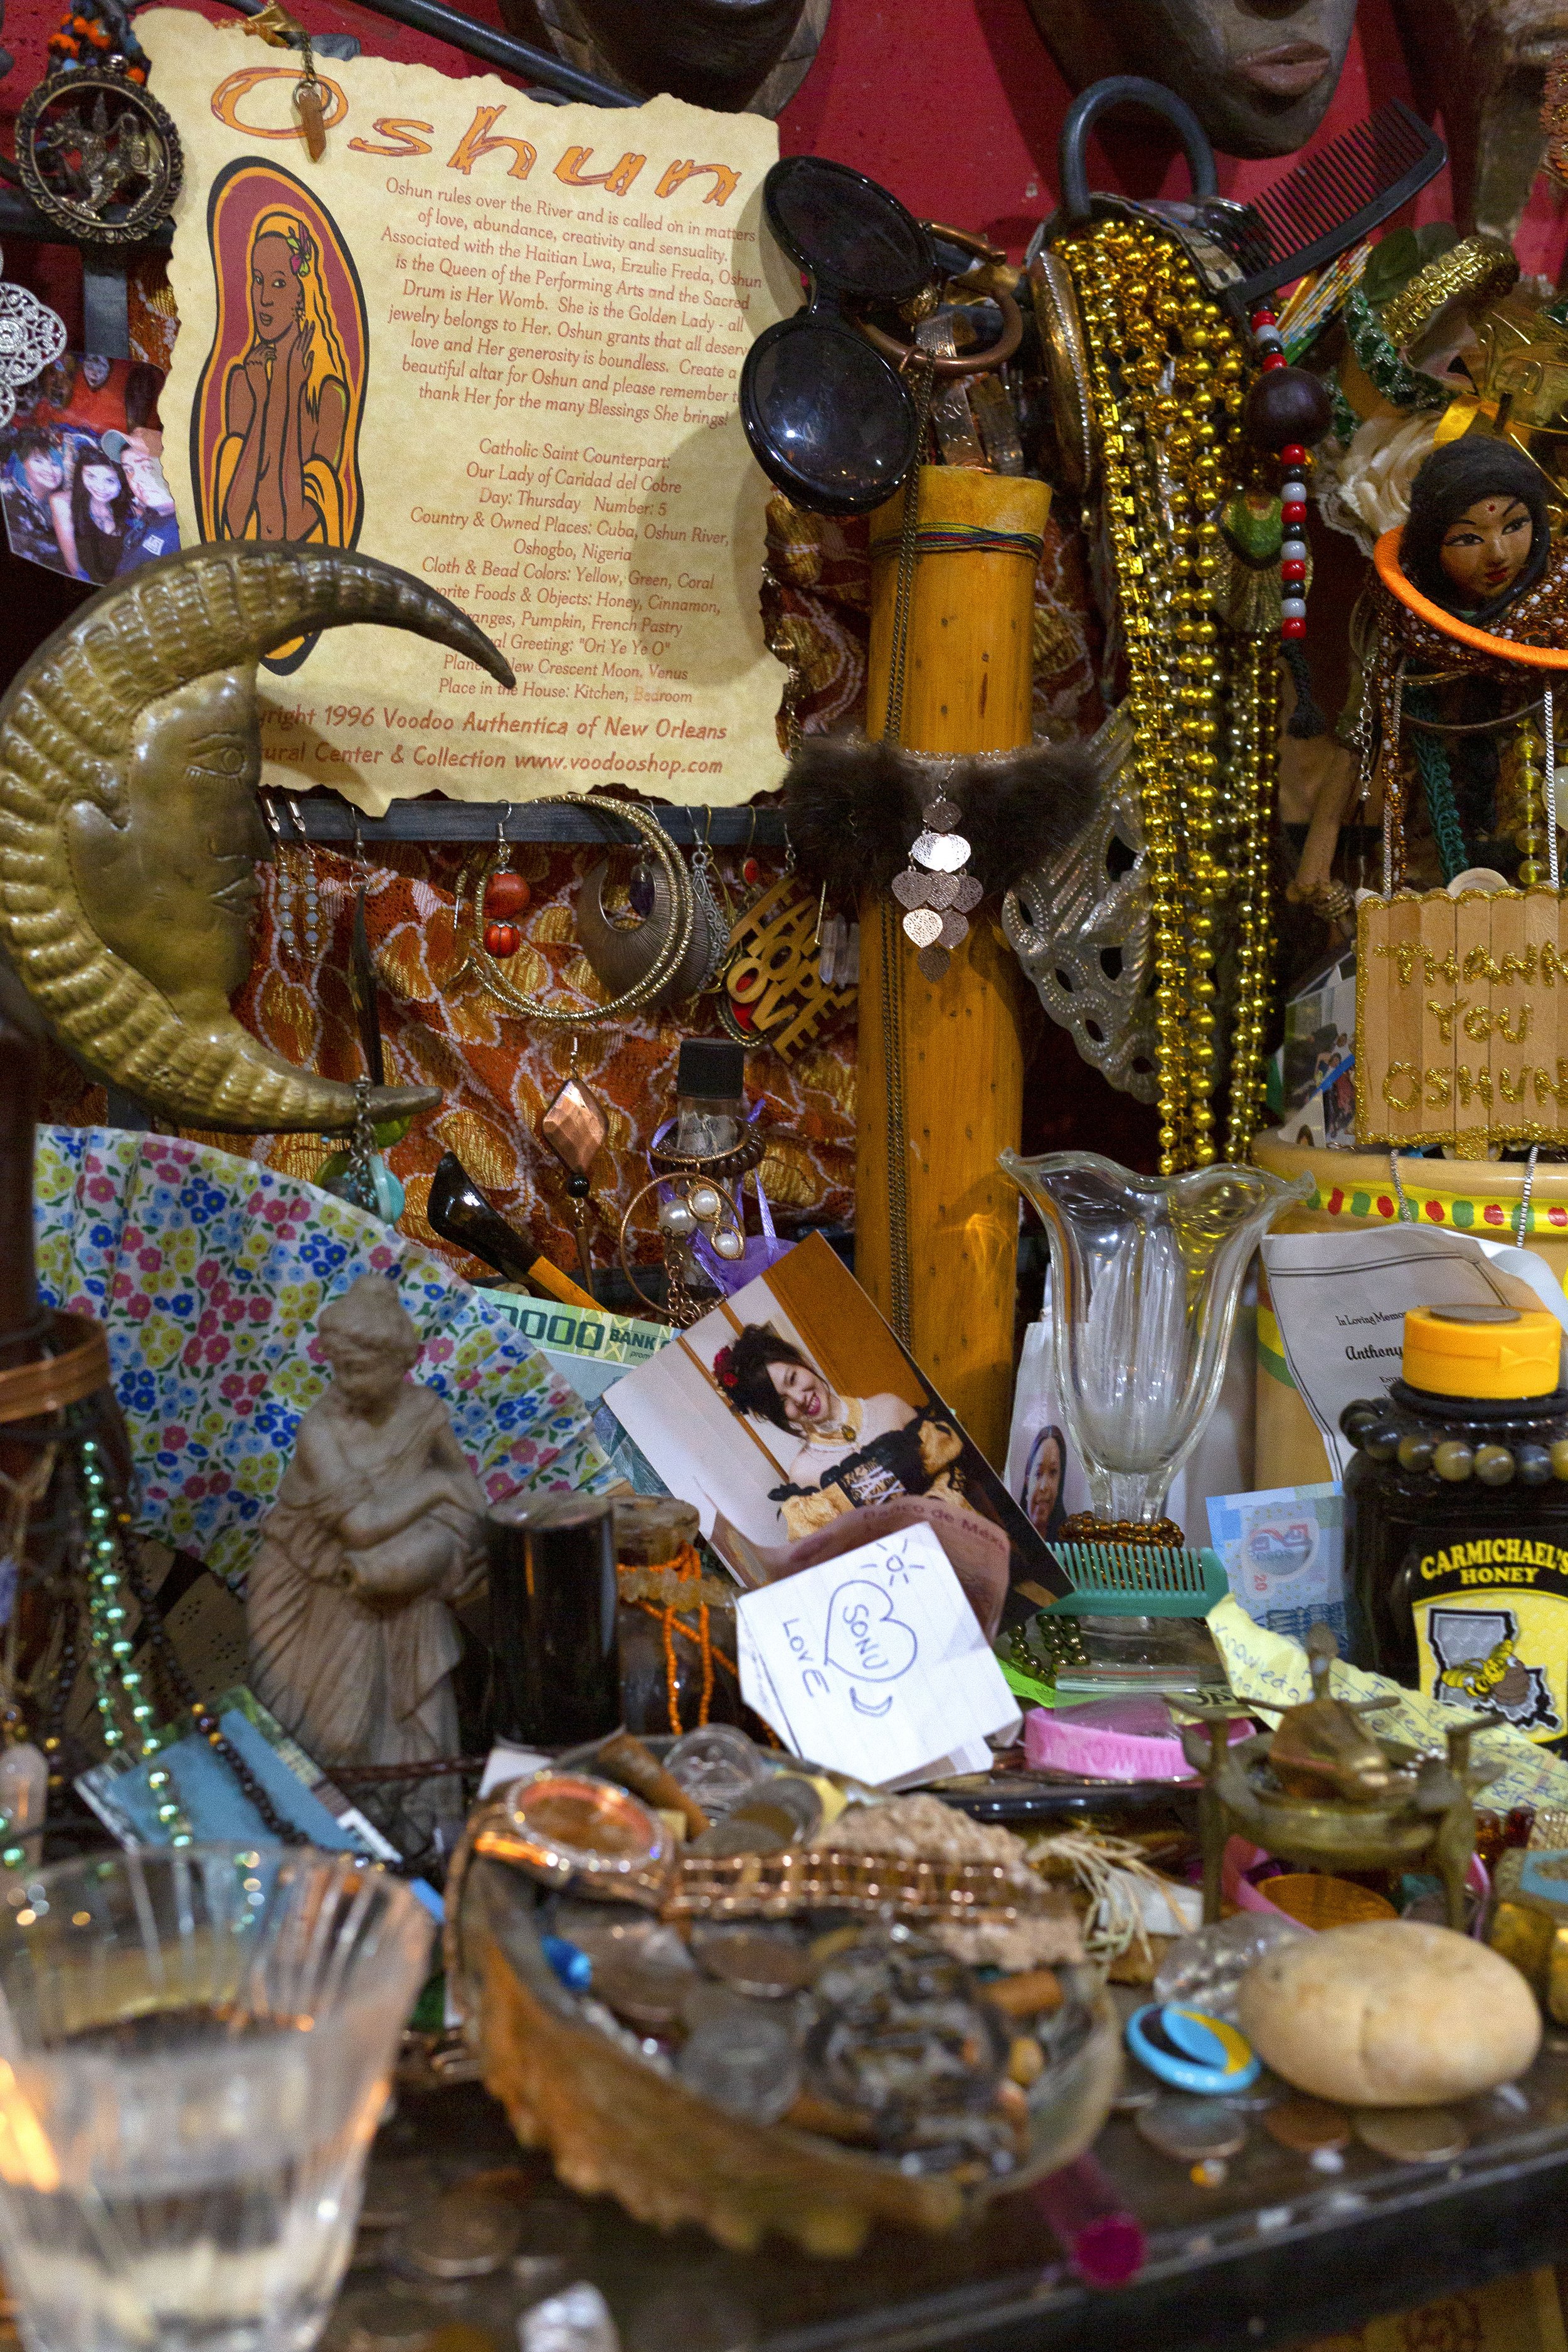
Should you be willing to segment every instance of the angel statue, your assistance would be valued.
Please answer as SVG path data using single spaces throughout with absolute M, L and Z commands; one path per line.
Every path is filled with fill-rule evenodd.
M 486 1498 L 453 1431 L 445 1402 L 408 1377 L 422 1344 L 391 1280 L 366 1274 L 321 1312 L 318 1331 L 333 1378 L 325 1392 L 305 1413 L 248 1581 L 247 1613 L 251 1685 L 261 1701 L 322 1766 L 415 1764 L 457 1754 L 459 1730 L 452 1677 L 463 1648 L 453 1608 L 477 1588 L 483 1571 L 479 1530 Z M 424 1813 L 445 1811 L 446 1782 L 430 1791 Z

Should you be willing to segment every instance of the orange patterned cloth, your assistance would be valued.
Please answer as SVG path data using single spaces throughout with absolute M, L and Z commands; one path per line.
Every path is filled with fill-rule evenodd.
M 575 1246 L 564 1209 L 564 1171 L 537 1139 L 539 1118 L 570 1069 L 570 1037 L 510 1015 L 461 964 L 454 935 L 455 898 L 466 853 L 442 845 L 375 845 L 361 870 L 352 855 L 293 848 L 263 871 L 250 979 L 234 1006 L 240 1020 L 289 1061 L 350 1081 L 364 1073 L 347 982 L 355 887 L 363 877 L 390 1080 L 437 1085 L 446 1100 L 387 1155 L 408 1196 L 401 1230 L 477 1279 L 487 1270 L 433 1234 L 425 1214 L 431 1177 L 443 1150 L 452 1150 L 495 1205 L 562 1267 L 575 1265 Z M 867 523 L 808 516 L 772 500 L 764 614 L 774 650 L 795 669 L 795 713 L 805 732 L 837 730 L 863 723 L 870 573 Z M 748 1057 L 748 1089 L 779 1135 L 761 1171 L 781 1232 L 853 1221 L 856 1034 L 852 1015 L 787 1066 L 770 1051 Z M 596 1264 L 612 1264 L 621 1213 L 647 1178 L 646 1143 L 672 1108 L 679 1039 L 721 1034 L 712 998 L 580 1034 L 578 1071 L 605 1102 L 611 1133 L 593 1171 Z M 1036 732 L 1055 737 L 1092 732 L 1104 716 L 1098 682 L 1102 648 L 1081 534 L 1052 514 L 1036 579 Z M 517 845 L 510 859 L 533 893 L 510 975 L 520 990 L 591 1013 L 604 994 L 576 945 L 572 897 L 603 851 Z M 310 1180 L 334 1145 L 320 1137 L 198 1138 Z M 104 1119 L 104 1094 L 58 1055 L 51 1064 L 44 1116 L 71 1125 Z M 736 908 L 751 896 L 739 851 L 714 855 Z M 645 1265 L 660 1256 L 647 1203 L 633 1256 Z M 779 877 L 783 853 L 758 850 L 759 890 Z M 612 864 L 629 872 L 631 852 Z
M 439 1155 L 451 1149 L 495 1205 L 563 1267 L 576 1264 L 561 1165 L 537 1138 L 539 1119 L 571 1068 L 571 1038 L 508 1013 L 460 961 L 454 936 L 455 893 L 464 856 L 455 848 L 380 845 L 365 853 L 366 926 L 377 976 L 389 1080 L 439 1086 L 447 1100 L 387 1156 L 408 1193 L 402 1231 L 465 1266 L 470 1264 L 430 1232 L 424 1212 Z M 329 1076 L 353 1080 L 363 1069 L 347 982 L 354 896 L 362 872 L 353 856 L 318 848 L 310 856 L 318 913 L 311 925 L 304 852 L 291 850 L 266 871 L 250 980 L 235 1005 L 240 1020 L 287 1058 Z M 853 1189 L 853 1033 L 809 1048 L 788 1068 L 772 1053 L 750 1056 L 747 1085 L 781 1136 L 763 1165 L 763 1181 L 784 1228 L 848 1220 Z M 721 1034 L 712 999 L 700 999 L 664 1014 L 643 1011 L 612 1028 L 579 1032 L 578 1074 L 601 1097 L 609 1118 L 609 1141 L 592 1171 L 595 1204 L 604 1213 L 594 1256 L 610 1263 L 621 1213 L 647 1178 L 646 1142 L 673 1108 L 677 1055 L 682 1035 Z M 519 923 L 523 943 L 506 969 L 517 988 L 563 1007 L 578 1003 L 588 1017 L 605 995 L 576 944 L 572 897 L 578 880 L 604 852 L 517 845 L 510 865 L 529 881 L 533 900 Z M 313 1176 L 331 1147 L 316 1136 L 257 1138 L 251 1155 L 296 1175 Z M 739 854 L 714 858 L 732 895 L 743 899 Z M 658 1257 L 650 1213 L 640 1220 L 639 1261 Z M 757 855 L 765 885 L 777 877 L 783 854 Z M 628 873 L 634 853 L 611 854 Z
M 424 1214 L 431 1179 L 443 1150 L 452 1150 L 495 1205 L 564 1270 L 575 1269 L 575 1244 L 564 1212 L 565 1171 L 536 1137 L 540 1117 L 570 1070 L 570 1038 L 507 1013 L 470 971 L 458 978 L 453 908 L 463 852 L 442 846 L 381 845 L 365 852 L 366 926 L 376 971 L 388 1081 L 437 1085 L 447 1099 L 386 1156 L 408 1194 L 400 1230 L 475 1280 L 495 1279 L 487 1268 L 434 1234 Z M 317 910 L 312 926 L 301 850 L 263 868 L 250 979 L 234 1004 L 241 1022 L 289 1061 L 351 1082 L 364 1073 L 348 985 L 353 902 L 361 871 L 353 856 L 318 847 L 310 856 Z M 853 1207 L 855 1035 L 852 1023 L 785 1065 L 769 1051 L 748 1056 L 747 1090 L 779 1135 L 761 1171 L 781 1232 L 850 1220 Z M 678 1051 L 682 1036 L 721 1034 L 711 997 L 662 1013 L 640 1013 L 613 1028 L 579 1032 L 578 1072 L 605 1103 L 611 1134 L 592 1171 L 593 1197 L 604 1218 L 593 1241 L 596 1265 L 612 1265 L 621 1213 L 647 1177 L 646 1141 L 673 1108 Z M 530 882 L 533 901 L 519 923 L 523 943 L 507 969 L 519 988 L 590 1014 L 604 994 L 576 945 L 573 904 L 575 885 L 604 852 L 516 845 L 510 863 Z M 197 1139 L 310 1181 L 339 1139 L 302 1134 L 252 1137 L 190 1130 Z M 106 1095 L 58 1052 L 49 1054 L 40 1117 L 68 1126 L 103 1122 Z M 739 880 L 742 853 L 714 853 L 736 905 L 751 893 Z M 650 1213 L 638 1218 L 637 1262 L 655 1263 L 660 1256 Z M 763 888 L 782 871 L 783 852 L 756 852 Z

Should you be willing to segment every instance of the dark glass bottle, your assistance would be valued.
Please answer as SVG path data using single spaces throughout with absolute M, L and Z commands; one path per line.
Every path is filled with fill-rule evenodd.
M 1405 1373 L 1384 1400 L 1352 1403 L 1342 1417 L 1342 1430 L 1356 1449 L 1344 1479 L 1351 1661 L 1471 1714 L 1485 1708 L 1549 1748 L 1560 1748 L 1568 1730 L 1568 1391 L 1557 1384 L 1562 1330 L 1552 1316 L 1499 1307 L 1414 1310 L 1405 1319 Z M 1480 1393 L 1453 1393 L 1438 1382 L 1460 1382 Z
M 566 1748 L 612 1733 L 622 1721 L 614 1507 L 607 1498 L 584 1495 L 543 1496 L 524 1493 L 497 1507 L 487 1515 L 492 1660 L 492 1731 L 497 1739 L 548 1748 Z

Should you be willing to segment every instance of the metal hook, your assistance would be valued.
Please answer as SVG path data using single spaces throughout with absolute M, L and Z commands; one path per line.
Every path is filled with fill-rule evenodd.
M 509 846 L 505 828 L 510 818 L 514 804 L 509 800 L 504 805 L 503 814 L 498 818 L 497 834 L 497 846 L 503 854 Z
M 363 840 L 361 814 L 356 811 L 353 817 L 353 834 L 354 856 L 356 862 L 362 870 L 369 870 Z

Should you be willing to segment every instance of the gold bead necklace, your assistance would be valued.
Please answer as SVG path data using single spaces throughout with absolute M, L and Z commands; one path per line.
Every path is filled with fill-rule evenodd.
M 1277 762 L 1278 678 L 1272 640 L 1236 635 L 1216 618 L 1212 599 L 1222 560 L 1219 515 L 1247 462 L 1239 427 L 1247 366 L 1237 331 L 1206 294 L 1182 247 L 1147 223 L 1100 220 L 1060 247 L 1077 287 L 1082 316 L 1090 400 L 1103 451 L 1103 511 L 1116 576 L 1151 890 L 1162 1173 L 1214 1164 L 1221 1032 L 1229 1036 L 1229 1092 L 1224 1149 L 1232 1160 L 1243 1158 L 1261 1110 L 1264 1032 L 1268 981 L 1268 848 Z M 1234 921 L 1223 919 L 1234 893 Z

